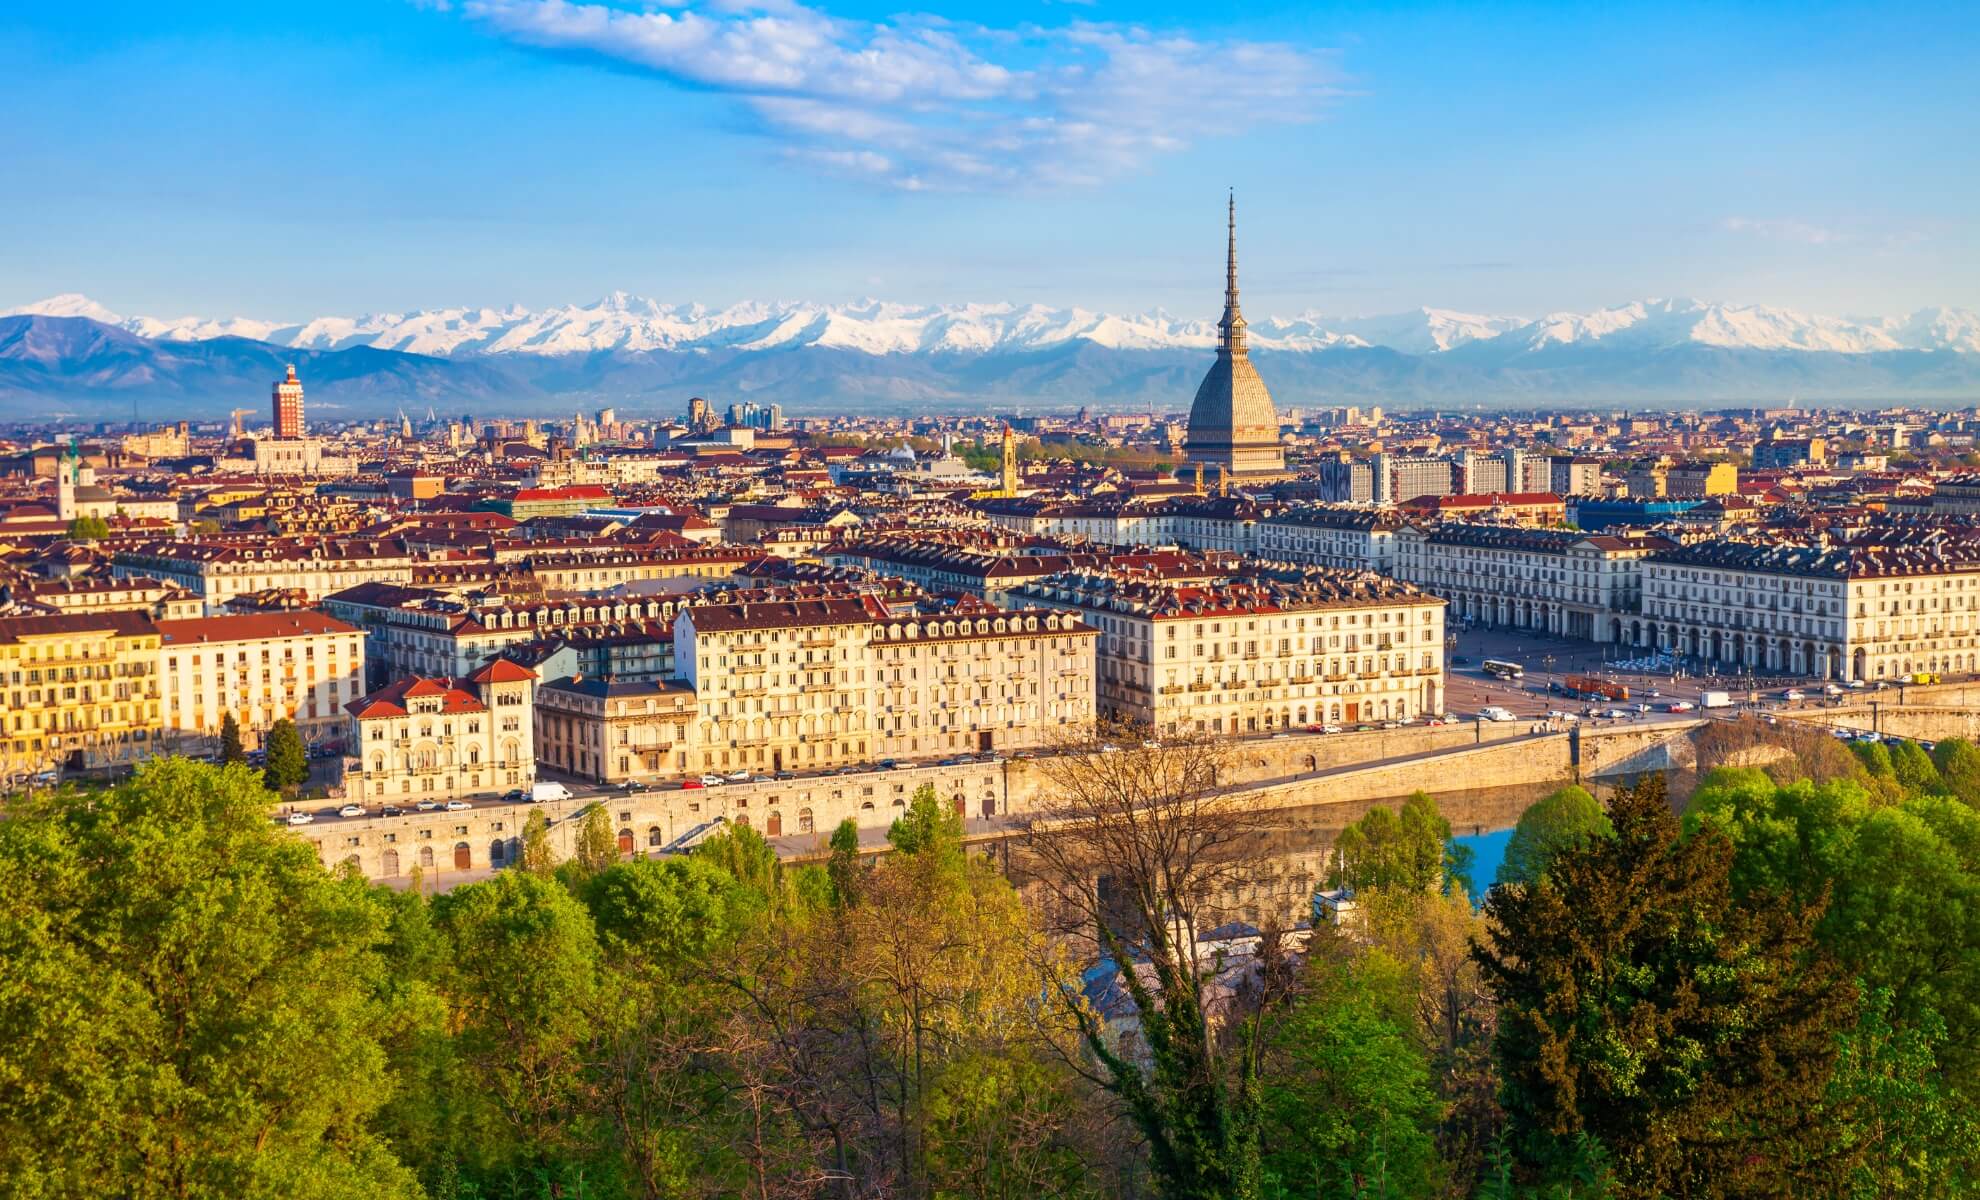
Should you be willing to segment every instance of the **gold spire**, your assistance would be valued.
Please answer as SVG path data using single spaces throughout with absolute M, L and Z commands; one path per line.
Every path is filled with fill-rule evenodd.
M 1220 348 L 1222 352 L 1241 355 L 1247 352 L 1245 329 L 1246 324 L 1240 312 L 1235 231 L 1235 202 L 1233 188 L 1228 199 L 1228 228 L 1226 305 L 1219 325 L 1222 336 Z

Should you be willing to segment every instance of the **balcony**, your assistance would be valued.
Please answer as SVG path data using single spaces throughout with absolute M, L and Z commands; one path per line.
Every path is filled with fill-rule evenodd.
M 1195 682 L 1187 685 L 1187 690 L 1192 693 L 1202 693 L 1210 691 L 1214 685 L 1206 680 L 1202 682 Z

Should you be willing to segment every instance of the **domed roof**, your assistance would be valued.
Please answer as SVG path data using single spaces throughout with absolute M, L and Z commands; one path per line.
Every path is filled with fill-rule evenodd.
M 1226 305 L 1219 325 L 1221 337 L 1215 361 L 1201 383 L 1192 404 L 1185 450 L 1192 461 L 1224 467 L 1238 473 L 1283 470 L 1280 424 L 1267 387 L 1249 358 L 1244 322 L 1239 305 L 1236 263 L 1234 197 L 1230 205 Z

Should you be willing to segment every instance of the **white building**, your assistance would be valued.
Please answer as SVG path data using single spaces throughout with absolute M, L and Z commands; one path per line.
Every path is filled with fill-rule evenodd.
M 347 793 L 352 800 L 412 804 L 530 787 L 534 779 L 533 672 L 506 660 L 496 660 L 466 681 L 410 676 L 348 704 Z
M 1397 533 L 1394 575 L 1450 601 L 1452 618 L 1463 622 L 1522 629 L 1595 642 L 1630 642 L 1630 623 L 1641 610 L 1643 560 L 1676 544 L 1664 538 L 1638 534 L 1584 534 L 1516 526 L 1447 522 L 1424 527 L 1406 526 Z
M 342 735 L 344 722 L 343 706 L 364 693 L 364 634 L 357 628 L 316 611 L 297 611 L 158 621 L 162 710 L 167 744 L 187 753 L 215 753 L 227 713 L 235 715 L 245 747 L 257 747 L 268 729 L 284 717 L 294 720 L 307 741 Z
M 1406 719 L 1443 710 L 1444 601 L 1382 576 L 1319 569 L 1263 569 L 1221 582 L 1180 584 L 1108 574 L 1067 574 L 1019 589 L 1021 598 L 1074 612 L 1099 631 L 1101 715 L 1166 732 L 1254 734 L 1315 723 L 1355 723 Z

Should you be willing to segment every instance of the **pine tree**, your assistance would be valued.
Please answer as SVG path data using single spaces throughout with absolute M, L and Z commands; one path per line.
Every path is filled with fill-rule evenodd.
M 298 730 L 291 718 L 282 718 L 271 728 L 265 743 L 266 757 L 264 780 L 269 789 L 280 792 L 290 788 L 300 787 L 308 781 L 310 771 L 307 753 Z
M 229 711 L 224 717 L 221 735 L 221 765 L 245 764 L 246 760 L 239 724 L 233 712 Z
M 1607 1152 L 1622 1196 L 1799 1194 L 1815 1190 L 1832 1164 L 1819 1103 L 1855 1008 L 1854 990 L 1812 938 L 1820 907 L 1802 908 L 1771 892 L 1736 896 L 1730 880 L 1733 845 L 1713 829 L 1682 839 L 1659 776 L 1650 776 L 1611 804 L 1614 837 L 1589 839 L 1556 854 L 1540 880 L 1496 888 L 1486 905 L 1496 935 L 1473 951 L 1501 1008 L 1497 1050 L 1516 1149 L 1528 1166 L 1557 1178 L 1572 1169 L 1577 1136 L 1588 1134 Z

